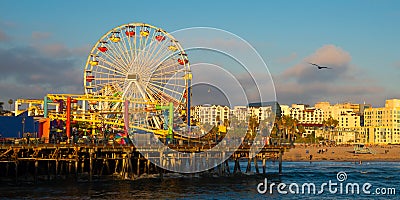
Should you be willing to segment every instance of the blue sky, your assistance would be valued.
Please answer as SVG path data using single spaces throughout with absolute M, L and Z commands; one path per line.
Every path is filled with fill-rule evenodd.
M 116 26 L 132 22 L 145 22 L 162 28 L 170 32 L 185 28 L 203 26 L 219 28 L 233 33 L 248 41 L 260 54 L 266 62 L 275 82 L 278 101 L 285 104 L 298 103 L 313 104 L 317 101 L 330 101 L 334 103 L 345 101 L 360 103 L 364 102 L 382 106 L 386 98 L 400 98 L 400 35 L 400 1 L 370 1 L 366 0 L 342 1 L 158 1 L 24 1 L 2 3 L 0 10 L 0 71 L 0 101 L 6 101 L 10 98 L 40 98 L 46 93 L 82 93 L 83 68 L 91 47 L 105 33 Z M 317 72 L 306 62 L 317 62 L 322 65 L 333 66 L 334 70 Z

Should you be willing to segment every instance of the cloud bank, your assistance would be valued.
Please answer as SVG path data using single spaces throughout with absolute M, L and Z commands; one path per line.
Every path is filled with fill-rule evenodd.
M 305 57 L 302 61 L 290 67 L 274 77 L 278 100 L 284 104 L 299 103 L 305 103 L 313 105 L 317 101 L 329 101 L 333 103 L 348 101 L 361 103 L 365 101 L 374 104 L 382 104 L 384 101 L 385 89 L 377 84 L 377 82 L 365 77 L 361 70 L 356 66 L 351 63 L 352 59 L 350 53 L 334 45 L 331 44 L 323 46 L 310 55 Z M 314 63 L 323 66 L 327 66 L 333 69 L 319 69 L 308 63 Z M 383 98 L 378 98 L 380 96 Z
M 83 93 L 83 70 L 85 59 L 88 51 L 84 54 L 78 50 L 69 48 L 62 44 L 43 44 L 39 45 L 34 43 L 16 46 L 5 45 L 1 41 L 8 36 L 0 30 L 0 92 L 0 101 L 6 101 L 10 98 L 14 99 L 21 98 L 41 98 L 48 93 Z M 32 39 L 35 41 L 52 36 L 46 33 L 32 32 Z

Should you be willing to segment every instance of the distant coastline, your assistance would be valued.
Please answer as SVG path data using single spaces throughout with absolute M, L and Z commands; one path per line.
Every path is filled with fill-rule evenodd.
M 301 145 L 296 145 L 295 147 L 290 149 L 284 153 L 283 159 L 284 161 L 331 161 L 348 162 L 352 162 L 361 163 L 365 161 L 388 162 L 400 162 L 400 145 L 371 146 L 370 147 L 374 153 L 372 154 L 354 154 L 354 145 L 344 146 L 325 146 L 311 145 L 307 146 Z M 311 160 L 310 159 L 310 155 L 312 156 Z

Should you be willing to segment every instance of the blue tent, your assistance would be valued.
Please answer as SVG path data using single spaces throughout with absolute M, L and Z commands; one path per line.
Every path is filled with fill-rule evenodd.
M 38 122 L 35 122 L 34 118 L 32 116 L 28 116 L 26 111 L 23 113 L 17 116 L 0 116 L 0 133 L 1 137 L 6 138 L 14 138 L 23 137 L 23 132 L 37 133 L 38 131 Z

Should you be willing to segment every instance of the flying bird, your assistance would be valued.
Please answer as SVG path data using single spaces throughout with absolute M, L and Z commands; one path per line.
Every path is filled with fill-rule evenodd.
M 317 64 L 313 63 L 308 63 L 315 66 L 320 70 L 321 69 L 332 69 L 332 68 L 324 66 L 321 66 Z

